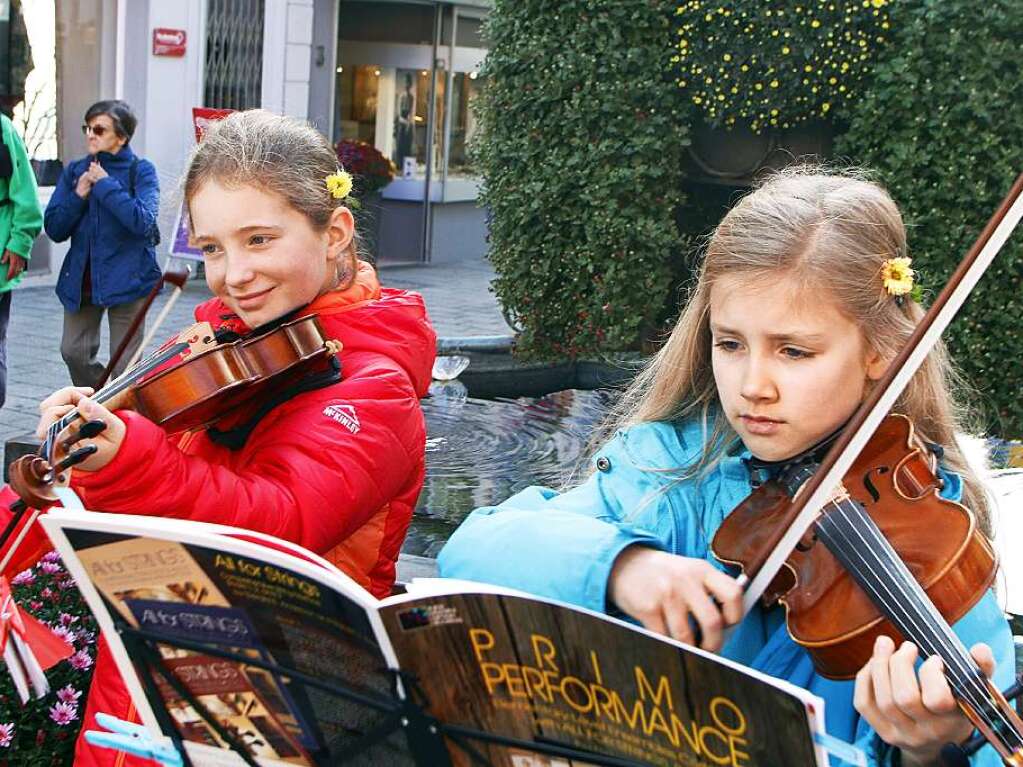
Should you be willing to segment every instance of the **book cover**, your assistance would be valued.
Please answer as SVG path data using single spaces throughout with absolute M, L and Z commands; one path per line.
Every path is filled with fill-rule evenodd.
M 822 731 L 823 701 L 804 690 L 608 616 L 482 584 L 435 579 L 413 584 L 409 593 L 378 601 L 330 564 L 292 544 L 228 527 L 148 517 L 62 511 L 41 519 L 94 612 L 145 724 L 155 737 L 179 737 L 188 753 L 200 764 L 243 764 L 231 748 L 240 749 L 264 765 L 327 765 L 344 756 L 346 764 L 424 765 L 423 742 L 407 732 L 407 698 L 423 713 L 441 750 L 454 766 L 485 763 L 509 767 L 567 767 L 617 759 L 658 766 L 828 764 L 813 736 Z

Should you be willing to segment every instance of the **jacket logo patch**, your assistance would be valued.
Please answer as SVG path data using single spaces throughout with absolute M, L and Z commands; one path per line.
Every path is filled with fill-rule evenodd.
M 358 433 L 361 427 L 355 409 L 353 405 L 328 405 L 323 412 L 324 415 L 342 425 L 354 434 Z

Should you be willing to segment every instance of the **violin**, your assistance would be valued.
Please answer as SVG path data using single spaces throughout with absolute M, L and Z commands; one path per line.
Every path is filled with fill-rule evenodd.
M 995 691 L 951 628 L 992 586 L 996 569 L 996 556 L 969 509 L 941 497 L 936 454 L 917 438 L 909 418 L 895 414 L 886 417 L 815 524 L 805 535 L 763 597 L 768 604 L 778 600 L 785 608 L 789 634 L 808 651 L 818 672 L 829 678 L 851 679 L 870 658 L 876 637 L 886 634 L 898 644 L 906 638 L 918 644 L 923 656 L 940 655 L 945 662 L 946 676 L 959 697 L 992 732 L 1002 731 L 1018 751 L 1023 724 L 1010 706 L 1001 712 L 987 700 Z M 786 465 L 777 477 L 762 484 L 727 517 L 715 536 L 711 546 L 718 559 L 755 573 L 770 550 L 792 507 L 791 501 L 819 466 L 810 459 Z
M 161 425 L 170 434 L 201 428 L 212 424 L 273 387 L 328 366 L 341 349 L 340 341 L 328 339 L 317 317 L 308 315 L 279 325 L 269 331 L 227 342 L 235 333 L 215 333 L 209 323 L 196 323 L 149 357 L 95 393 L 91 399 L 111 409 L 130 409 Z M 71 448 L 86 432 L 58 442 L 59 435 L 81 418 L 75 409 L 51 425 L 38 455 L 21 457 L 9 466 L 10 486 L 28 507 L 43 508 L 58 501 L 54 486 L 65 486 L 69 480 L 66 470 L 92 453 L 86 447 L 71 453 Z
M 967 755 L 989 742 L 1008 766 L 1023 767 L 1023 723 L 1004 695 L 984 674 L 949 625 L 976 603 L 991 585 L 997 564 L 992 550 L 968 509 L 940 498 L 935 459 L 914 435 L 912 425 L 902 416 L 888 415 L 909 381 L 1023 216 L 1023 179 L 1021 175 L 902 349 L 820 461 L 794 461 L 775 481 L 764 484 L 727 517 L 713 540 L 712 549 L 721 560 L 740 566 L 744 616 L 763 598 L 781 600 L 791 636 L 808 650 L 819 673 L 835 678 L 852 678 L 870 657 L 873 640 L 882 634 L 915 642 L 923 658 L 938 654 L 944 661 L 944 674 L 961 709 L 979 732 L 964 745 L 947 744 L 941 754 L 946 764 L 968 765 Z M 1020 695 L 1019 683 L 1009 691 L 1010 698 Z
M 907 417 L 892 413 L 882 423 L 824 509 L 815 526 L 808 530 L 762 597 L 767 606 L 778 601 L 785 607 L 788 632 L 809 654 L 817 671 L 828 678 L 851 679 L 871 657 L 875 638 L 886 634 L 897 644 L 913 640 L 923 657 L 940 655 L 951 690 L 970 719 L 1009 764 L 1023 764 L 1023 722 L 998 689 L 992 685 L 950 626 L 969 611 L 993 584 L 997 558 L 970 509 L 941 497 L 936 455 L 916 435 Z M 712 551 L 722 561 L 756 573 L 792 515 L 792 501 L 819 467 L 812 459 L 793 461 L 744 500 L 724 521 L 712 541 Z

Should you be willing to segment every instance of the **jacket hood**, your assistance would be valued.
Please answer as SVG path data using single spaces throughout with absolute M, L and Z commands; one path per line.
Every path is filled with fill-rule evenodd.
M 355 284 L 344 290 L 330 292 L 318 297 L 296 316 L 317 315 L 328 335 L 342 342 L 342 357 L 362 351 L 384 355 L 402 367 L 408 375 L 418 395 L 422 397 L 428 392 L 436 349 L 436 335 L 428 318 L 424 301 L 418 293 L 380 287 L 373 266 L 361 261 Z M 228 329 L 244 335 L 251 330 L 218 297 L 196 306 L 195 315 L 197 321 L 210 322 L 214 329 Z

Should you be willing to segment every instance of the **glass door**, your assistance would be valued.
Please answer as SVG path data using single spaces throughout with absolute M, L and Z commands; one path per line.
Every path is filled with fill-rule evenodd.
M 439 48 L 443 7 L 433 3 L 399 2 L 390 3 L 344 0 L 340 3 L 337 57 L 334 140 L 352 145 L 369 145 L 393 164 L 395 179 L 386 187 L 363 195 L 357 219 L 366 254 L 381 263 L 401 263 L 429 261 L 431 202 L 441 196 L 437 172 L 442 167 L 446 61 Z M 352 167 L 359 191 L 359 168 Z

